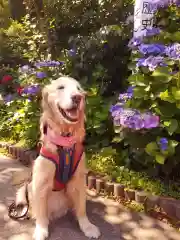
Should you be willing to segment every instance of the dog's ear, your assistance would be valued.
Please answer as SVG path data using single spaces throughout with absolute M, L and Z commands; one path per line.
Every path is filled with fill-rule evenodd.
M 83 96 L 86 97 L 87 93 L 81 86 L 80 89 L 80 90 Z
M 84 89 L 83 91 L 83 94 L 86 98 L 87 94 L 87 93 Z
M 49 109 L 49 105 L 48 100 L 49 91 L 47 86 L 45 86 L 42 90 L 42 99 L 41 103 L 42 111 L 42 115 L 40 119 L 40 129 L 41 135 L 40 140 L 42 141 L 44 140 L 45 132 L 44 130 L 46 125 L 47 125 L 46 113 Z
M 48 90 L 47 86 L 45 86 L 42 91 L 42 98 L 43 100 L 47 99 L 48 95 Z
M 51 88 L 50 90 L 50 85 L 48 85 L 44 87 L 42 91 L 42 99 L 41 103 L 42 111 L 47 113 L 48 111 L 52 116 L 53 114 L 53 110 L 51 104 L 49 100 L 49 95 Z

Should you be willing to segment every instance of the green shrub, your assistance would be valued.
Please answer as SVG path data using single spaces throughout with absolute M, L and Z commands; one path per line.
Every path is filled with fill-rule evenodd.
M 178 189 L 179 189 L 179 185 L 178 183 L 170 182 L 170 184 L 166 184 L 161 181 L 162 180 L 157 179 L 153 179 L 148 176 L 145 172 L 139 172 L 131 170 L 123 166 L 119 167 L 116 163 L 116 158 L 119 158 L 119 156 L 115 150 L 109 147 L 103 149 L 97 153 L 89 153 L 87 154 L 88 164 L 89 168 L 98 174 L 102 174 L 103 175 L 110 181 L 114 181 L 123 185 L 128 189 L 144 190 L 152 194 L 173 197 L 177 199 L 180 199 L 180 195 Z
M 7 0 L 0 0 L 0 28 L 4 28 L 8 26 L 10 21 L 10 14 L 8 2 Z
M 16 68 L 17 65 L 21 65 L 29 62 L 42 59 L 47 58 L 48 54 L 48 48 L 45 33 L 39 30 L 38 26 L 35 20 L 30 18 L 30 15 L 27 14 L 22 20 L 21 22 L 15 21 L 11 19 L 9 23 L 6 27 L 0 29 L 0 46 L 1 44 L 0 53 L 0 60 L 1 64 L 8 65 Z
M 13 68 L 8 70 L 3 67 L 1 73 L 0 78 L 13 72 L 13 81 L 2 85 L 1 92 L 4 99 L 9 98 L 13 95 L 13 100 L 4 106 L 4 111 L 1 112 L 2 118 L 1 132 L 3 136 L 7 134 L 18 141 L 23 138 L 33 146 L 36 144 L 38 135 L 37 128 L 39 121 L 39 97 L 35 104 L 17 92 L 20 88 L 38 84 L 42 86 L 58 76 L 60 72 L 74 77 L 80 81 L 84 88 L 88 91 L 86 112 L 87 116 L 87 142 L 90 149 L 96 149 L 110 145 L 113 135 L 112 124 L 109 118 L 108 110 L 116 90 L 124 87 L 124 80 L 128 73 L 127 64 L 130 52 L 126 46 L 130 31 L 125 23 L 127 15 L 131 13 L 133 9 L 129 0 L 122 3 L 115 1 L 112 7 L 111 2 L 105 1 L 96 4 L 92 1 L 88 2 L 80 1 L 76 3 L 60 1 L 56 1 L 50 4 L 48 1 L 43 1 L 43 7 L 36 9 L 27 1 L 24 1 L 25 5 L 28 10 L 28 14 L 18 22 L 11 19 L 8 25 L 1 29 L 2 33 L 2 38 L 0 38 L 0 45 L 3 46 L 0 51 L 0 60 L 2 64 L 9 65 Z M 29 72 L 25 73 L 18 72 L 17 69 L 24 64 L 33 67 L 35 61 L 45 61 L 52 58 L 64 61 L 66 63 L 60 68 L 52 71 L 48 68 L 39 69 L 47 74 L 47 78 L 39 79 Z M 20 129 L 18 121 L 15 121 L 13 114 L 21 109 L 23 114 L 19 119 L 25 125 Z M 37 117 L 31 119 L 31 111 L 36 112 Z M 33 135 L 33 131 L 37 134 Z
M 173 4 L 162 10 L 157 13 L 157 26 L 165 24 L 159 28 L 154 28 L 144 31 L 141 37 L 131 40 L 129 46 L 133 49 L 132 58 L 128 68 L 134 72 L 128 79 L 129 84 L 133 86 L 132 92 L 128 92 L 120 95 L 120 103 L 112 108 L 114 122 L 117 126 L 116 131 L 120 133 L 125 145 L 129 148 L 129 154 L 131 161 L 131 165 L 136 166 L 136 169 L 144 167 L 149 170 L 153 170 L 154 175 L 163 173 L 167 176 L 175 177 L 174 174 L 180 163 L 178 154 L 180 149 L 179 143 L 180 137 L 180 130 L 179 97 L 180 87 L 179 83 L 180 79 L 180 44 L 178 43 L 180 40 L 180 24 L 177 24 L 180 14 L 178 6 Z

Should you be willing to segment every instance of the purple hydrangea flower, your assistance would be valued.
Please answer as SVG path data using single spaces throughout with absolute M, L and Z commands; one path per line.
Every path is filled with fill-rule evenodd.
M 31 85 L 33 86 L 29 86 L 23 89 L 22 93 L 24 94 L 31 95 L 35 95 L 39 92 L 40 88 L 38 85 Z
M 117 105 L 112 105 L 110 108 L 110 112 L 113 113 L 111 112 L 117 111 L 121 108 L 122 108 L 120 105 L 116 104 Z
M 46 77 L 47 76 L 45 72 L 37 72 L 36 75 L 36 77 L 41 79 Z
M 20 68 L 21 70 L 21 72 L 26 73 L 28 73 L 31 69 L 29 65 L 25 65 Z
M 174 4 L 178 7 L 180 7 L 180 0 L 171 0 L 173 1 L 173 5 Z
M 136 37 L 133 38 L 129 41 L 128 46 L 129 48 L 133 49 L 141 45 L 142 41 L 142 39 L 140 38 L 134 38 Z
M 118 124 L 128 128 L 132 128 L 138 130 L 136 129 L 140 129 L 140 125 L 142 128 L 142 122 L 140 118 L 140 114 L 138 110 L 134 109 L 130 109 L 129 108 L 125 109 L 121 109 L 120 114 L 117 114 L 114 118 L 114 123 L 120 123 Z
M 163 151 L 167 150 L 168 146 L 168 142 L 167 138 L 161 138 L 158 143 L 162 151 L 163 149 Z
M 180 71 L 175 70 L 177 71 L 173 71 L 168 74 L 175 75 Z
M 168 6 L 173 4 L 177 6 L 178 8 L 180 5 L 180 0 L 152 0 L 152 3 L 154 11 L 156 11 L 160 8 L 167 8 Z
M 152 55 L 163 54 L 165 51 L 165 46 L 161 44 L 141 44 L 139 47 L 140 54 L 141 53 L 145 55 L 147 55 L 154 54 Z
M 76 50 L 75 49 L 71 49 L 68 51 L 68 55 L 72 57 L 76 55 Z
M 127 126 L 127 127 L 132 129 L 139 130 L 145 127 L 144 126 L 143 120 L 140 113 L 138 112 L 136 113 L 132 116 L 128 117 L 127 118 L 124 122 L 125 126 Z
M 132 94 L 130 93 L 124 93 L 120 94 L 118 99 L 124 101 L 125 101 L 132 98 Z
M 64 62 L 60 61 L 62 62 L 58 61 L 41 61 L 39 62 L 38 62 L 33 65 L 36 65 L 34 66 L 38 68 L 45 67 L 57 67 L 64 64 Z
M 145 37 L 149 37 L 157 35 L 161 34 L 160 33 L 160 29 L 158 28 L 153 27 L 151 28 L 147 28 L 145 31 L 144 35 Z
M 178 7 L 180 7 L 180 0 L 169 0 L 169 4 L 173 4 L 177 6 Z
M 38 68 L 42 67 L 46 67 L 44 66 L 45 64 L 45 62 L 37 62 L 33 65 Z
M 129 86 L 127 90 L 127 94 L 128 93 L 133 95 L 134 89 L 136 87 L 132 86 Z
M 147 59 L 145 58 L 142 58 L 138 59 L 138 61 L 136 65 L 138 67 L 147 67 L 148 66 L 147 63 Z
M 121 108 L 117 108 L 117 105 L 115 105 L 116 107 L 112 113 L 113 121 L 115 126 L 121 126 L 121 125 L 127 128 L 134 129 L 134 130 L 147 129 L 155 128 L 159 126 L 159 117 L 154 115 L 150 113 L 145 113 L 141 114 L 138 110 L 134 109 L 126 108 L 127 109 Z
M 119 116 L 119 115 L 123 109 L 122 106 L 123 108 L 122 104 L 115 104 L 117 105 L 112 105 L 110 109 L 110 110 L 112 117 Z
M 178 43 L 176 43 L 172 45 L 167 47 L 166 46 L 165 52 L 168 57 L 174 59 L 179 60 L 180 58 L 180 44 Z
M 160 8 L 167 8 L 169 4 L 169 0 L 152 0 L 152 6 L 154 11 L 156 11 Z
M 161 31 L 160 28 L 150 27 L 147 28 L 141 31 L 139 38 L 140 39 L 142 40 L 144 37 L 150 37 L 160 34 Z
M 144 113 L 143 112 L 142 117 L 144 121 L 144 128 L 148 129 L 155 128 L 159 126 L 159 116 L 153 115 L 150 113 Z
M 4 102 L 7 103 L 11 102 L 13 100 L 13 96 L 10 94 L 6 95 L 4 98 Z
M 132 98 L 133 96 L 134 88 L 135 87 L 131 86 L 129 87 L 128 88 L 126 93 L 123 93 L 119 95 L 119 100 L 123 101 L 124 102 Z
M 164 58 L 160 56 L 153 57 L 155 56 L 150 56 L 147 58 L 143 58 L 139 59 L 136 65 L 138 67 L 148 67 L 150 71 L 154 71 L 158 66 L 166 66 L 168 65 L 164 63 Z

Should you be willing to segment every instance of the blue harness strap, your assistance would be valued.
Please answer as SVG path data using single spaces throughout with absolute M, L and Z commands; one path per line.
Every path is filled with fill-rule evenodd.
M 75 146 L 74 144 L 72 148 L 70 148 L 60 147 L 58 153 L 59 151 L 59 159 L 61 160 L 57 170 L 57 174 L 56 179 L 65 184 L 65 183 L 69 182 L 68 181 L 71 177 L 73 173 L 73 163 L 75 152 Z

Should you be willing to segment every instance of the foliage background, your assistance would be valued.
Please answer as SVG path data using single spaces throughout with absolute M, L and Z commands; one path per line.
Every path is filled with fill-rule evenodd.
M 129 20 L 133 12 L 133 1 L 129 0 L 121 1 L 104 0 L 100 1 L 93 0 L 83 1 L 43 0 L 25 1 L 15 0 L 11 1 L 0 0 L 0 69 L 1 89 L 0 134 L 2 138 L 10 139 L 16 142 L 21 142 L 30 148 L 36 148 L 39 136 L 39 127 L 41 88 L 50 81 L 56 78 L 61 74 L 67 74 L 78 79 L 88 92 L 87 103 L 87 120 L 86 124 L 87 134 L 86 143 L 89 166 L 94 170 L 109 175 L 111 180 L 122 181 L 127 187 L 144 188 L 155 193 L 159 192 L 164 193 L 170 191 L 170 195 L 175 196 L 178 183 L 172 183 L 170 190 L 167 184 L 162 186 L 162 176 L 168 183 L 174 178 L 179 182 L 179 176 L 176 170 L 179 166 L 179 147 L 173 146 L 173 155 L 163 158 L 163 164 L 157 161 L 156 157 L 151 153 L 147 154 L 147 144 L 157 141 L 157 137 L 165 137 L 169 140 L 179 141 L 179 97 L 175 98 L 166 94 L 166 89 L 170 89 L 175 81 L 179 82 L 179 61 L 174 61 L 163 69 L 162 76 L 160 71 L 158 76 L 154 76 L 154 81 L 158 81 L 159 85 L 150 83 L 152 79 L 148 78 L 149 72 L 144 70 L 132 75 L 131 73 L 135 68 L 137 60 L 140 56 L 138 52 L 131 53 L 128 44 L 132 36 L 133 23 Z M 117 137 L 113 125 L 112 118 L 109 112 L 110 106 L 115 103 L 120 92 L 124 92 L 129 84 L 135 86 L 134 96 L 127 104 L 127 106 L 143 110 L 148 109 L 161 115 L 161 127 L 146 133 L 140 131 L 132 132 L 118 131 Z M 173 6 L 158 12 L 156 24 L 164 30 L 161 34 L 153 38 L 145 39 L 147 43 L 158 43 L 169 44 L 180 40 L 180 29 L 178 8 Z M 54 67 L 36 67 L 35 64 L 39 61 L 48 61 L 54 60 L 64 64 Z M 21 90 L 38 84 L 40 90 L 33 94 L 22 94 Z M 170 79 L 168 71 L 172 71 L 176 67 L 177 74 Z M 2 83 L 3 77 L 8 75 L 12 76 L 12 80 Z M 147 177 L 157 177 L 161 180 L 155 183 Z M 157 96 L 152 99 L 151 94 L 156 92 L 161 93 L 161 97 Z M 23 65 L 28 65 L 31 70 L 21 70 Z M 160 113 L 162 107 L 172 114 Z M 37 77 L 39 72 L 44 72 L 45 76 Z

